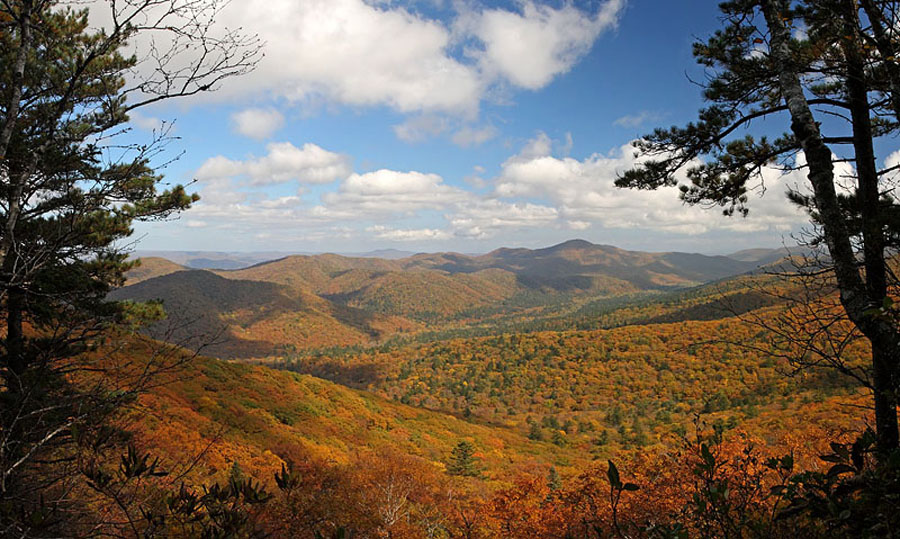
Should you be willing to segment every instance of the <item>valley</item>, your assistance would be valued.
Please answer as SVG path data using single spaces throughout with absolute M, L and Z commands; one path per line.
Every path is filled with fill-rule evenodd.
M 241 472 L 268 485 L 284 463 L 300 466 L 314 485 L 337 481 L 323 500 L 305 502 L 307 511 L 332 511 L 357 496 L 354 485 L 398 480 L 393 471 L 398 464 L 415 471 L 414 492 L 406 500 L 409 512 L 442 507 L 448 516 L 443 526 L 465 527 L 467 517 L 485 518 L 483 531 L 499 524 L 493 504 L 502 496 L 547 496 L 548 476 L 566 488 L 581 489 L 600 480 L 599 464 L 613 459 L 642 474 L 675 452 L 694 451 L 692 441 L 718 435 L 722 451 L 750 450 L 747 443 L 773 456 L 789 452 L 804 466 L 815 466 L 825 440 L 841 439 L 866 424 L 857 409 L 868 397 L 863 387 L 832 369 L 798 370 L 788 356 L 764 353 L 775 341 L 776 322 L 786 311 L 785 297 L 798 294 L 799 283 L 779 275 L 791 264 L 778 250 L 756 250 L 727 257 L 679 254 L 635 253 L 574 241 L 542 250 L 504 249 L 484 255 L 422 254 L 397 259 L 355 258 L 334 255 L 292 256 L 238 270 L 196 270 L 159 258 L 144 259 L 112 297 L 137 301 L 161 300 L 169 318 L 151 326 L 146 333 L 222 359 L 197 357 L 181 376 L 142 397 L 140 409 L 154 412 L 147 417 L 131 416 L 130 426 L 145 449 L 183 460 L 201 454 L 188 475 L 200 483 L 226 480 L 239 462 Z M 478 476 L 458 478 L 453 471 L 455 447 L 471 444 Z M 857 341 L 842 352 L 849 364 L 864 365 L 867 347 Z M 563 496 L 548 507 L 555 519 L 576 509 Z M 348 515 L 330 515 L 328 521 L 360 523 Z M 686 481 L 691 472 L 684 468 L 676 481 Z M 420 534 L 421 521 L 405 533 Z M 369 470 L 364 478 L 356 470 L 361 464 Z M 204 343 L 197 335 L 219 336 Z
M 451 253 L 421 254 L 399 259 L 353 258 L 336 255 L 291 256 L 234 271 L 189 269 L 161 258 L 147 258 L 129 276 L 127 286 L 113 292 L 112 299 L 163 300 L 194 337 L 202 334 L 215 341 L 214 354 L 228 358 L 258 359 L 327 346 L 368 346 L 393 340 L 502 331 L 520 331 L 531 328 L 561 329 L 594 324 L 599 312 L 637 304 L 665 293 L 753 271 L 781 257 L 779 250 L 764 250 L 747 259 L 679 253 L 638 253 L 576 240 L 544 249 L 500 249 L 479 257 Z

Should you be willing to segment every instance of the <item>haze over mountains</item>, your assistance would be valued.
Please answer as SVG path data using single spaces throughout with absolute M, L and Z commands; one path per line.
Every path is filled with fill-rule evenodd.
M 395 260 L 426 254 L 390 248 L 359 252 L 320 253 L 312 252 L 291 252 L 269 251 L 240 252 L 212 251 L 145 250 L 141 249 L 134 253 L 134 258 L 163 258 L 192 269 L 215 269 L 222 270 L 241 269 L 254 265 L 291 256 L 313 256 L 321 254 L 334 254 L 350 258 L 377 258 Z M 752 248 L 723 256 L 742 261 L 754 261 L 763 263 L 776 260 L 784 256 L 786 251 L 784 248 Z M 591 244 L 578 239 L 565 242 L 561 245 L 580 243 Z M 467 254 L 467 256 L 478 257 L 480 254 Z
M 293 253 L 274 251 L 242 252 L 204 251 L 148 250 L 137 250 L 134 254 L 134 258 L 163 258 L 192 269 L 216 269 L 221 270 L 240 269 L 261 263 L 278 259 L 293 255 L 309 255 L 320 254 L 307 252 Z M 380 249 L 366 252 L 354 253 L 341 253 L 342 256 L 352 257 L 396 259 L 412 256 L 415 252 L 392 249 Z
M 711 256 L 698 254 L 634 252 L 577 239 L 543 249 L 502 248 L 480 256 L 455 253 L 429 253 L 393 258 L 394 251 L 383 257 L 353 257 L 331 254 L 289 256 L 233 270 L 194 269 L 164 258 L 150 257 L 129 274 L 128 286 L 113 292 L 114 299 L 162 300 L 171 319 L 165 325 L 169 340 L 213 341 L 207 352 L 226 357 L 268 357 L 299 349 L 329 346 L 379 343 L 391 337 L 420 331 L 487 323 L 505 315 L 534 316 L 549 312 L 563 312 L 592 301 L 684 288 L 748 272 L 784 256 L 782 249 L 757 249 L 728 256 Z M 185 252 L 181 261 L 215 260 L 239 263 L 216 253 L 203 257 Z

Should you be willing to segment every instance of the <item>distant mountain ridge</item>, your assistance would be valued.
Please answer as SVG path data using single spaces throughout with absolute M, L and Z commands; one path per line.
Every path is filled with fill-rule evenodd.
M 334 254 L 292 255 L 234 270 L 195 270 L 158 258 L 149 258 L 129 276 L 129 285 L 114 292 L 113 298 L 142 300 L 162 299 L 170 312 L 180 312 L 211 334 L 218 327 L 226 342 L 212 350 L 223 357 L 264 357 L 295 349 L 322 346 L 375 343 L 390 336 L 435 327 L 484 320 L 499 312 L 537 312 L 551 304 L 576 305 L 593 300 L 654 291 L 684 288 L 752 271 L 773 256 L 769 253 L 744 253 L 743 260 L 731 257 L 672 252 L 664 253 L 635 252 L 578 239 L 541 249 L 501 248 L 479 256 L 456 253 L 422 253 L 400 258 L 350 257 Z
M 352 271 L 368 272 L 368 278 L 379 279 L 392 272 L 433 271 L 452 277 L 461 274 L 473 274 L 486 270 L 501 270 L 514 275 L 520 287 L 560 292 L 569 291 L 602 292 L 605 288 L 612 292 L 689 286 L 755 270 L 759 265 L 756 260 L 738 260 L 730 257 L 685 253 L 653 253 L 623 250 L 613 246 L 593 244 L 584 240 L 573 240 L 543 249 L 503 248 L 475 256 L 456 253 L 418 254 L 399 259 L 357 258 L 331 254 L 317 255 L 295 255 L 232 272 L 221 272 L 224 277 L 268 281 L 307 286 L 318 293 L 345 293 L 356 291 L 335 284 L 335 280 Z

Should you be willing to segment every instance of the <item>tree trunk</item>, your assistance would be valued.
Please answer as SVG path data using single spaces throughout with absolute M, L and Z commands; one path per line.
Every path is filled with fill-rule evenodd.
M 873 370 L 878 446 L 884 453 L 898 448 L 898 432 L 896 408 L 894 362 L 900 342 L 896 328 L 889 322 L 872 315 L 873 309 L 880 307 L 870 296 L 871 285 L 880 286 L 877 281 L 885 277 L 882 269 L 882 276 L 873 275 L 865 284 L 857 267 L 857 260 L 850 241 L 850 233 L 836 194 L 832 153 L 825 143 L 811 110 L 790 50 L 790 34 L 781 16 L 788 11 L 785 2 L 777 0 L 763 0 L 761 5 L 771 36 L 770 54 L 773 63 L 779 66 L 779 86 L 792 119 L 791 130 L 801 145 L 807 159 L 809 180 L 814 192 L 814 198 L 833 265 L 842 304 L 849 318 L 871 342 L 873 351 Z M 874 273 L 878 271 L 876 251 L 877 245 L 865 246 L 873 252 L 872 262 Z M 869 210 L 877 212 L 877 205 Z M 869 118 L 867 104 L 865 117 Z M 877 201 L 877 176 L 875 190 Z
M 17 255 L 13 252 L 5 254 L 2 266 L 2 273 L 6 288 L 5 314 L 6 322 L 5 356 L 0 364 L 3 369 L 3 374 L 7 388 L 11 391 L 17 391 L 21 382 L 20 377 L 24 372 L 26 367 L 25 352 L 25 340 L 23 324 L 23 315 L 26 305 L 25 291 L 11 280 L 16 271 L 15 267 Z
M 23 91 L 26 61 L 32 45 L 31 10 L 31 2 L 24 2 L 19 22 L 20 41 L 13 72 L 11 84 L 12 91 L 6 107 L 7 114 L 0 129 L 0 159 L 4 159 L 13 133 L 19 112 L 20 102 Z
M 863 248 L 866 290 L 870 303 L 877 306 L 883 304 L 888 292 L 887 281 L 887 268 L 884 251 L 885 245 L 878 181 L 878 173 L 875 157 L 864 60 L 858 31 L 860 22 L 855 0 L 844 0 L 841 18 L 844 24 L 843 35 L 853 37 L 841 41 L 847 67 L 846 84 L 853 131 L 853 140 L 858 185 L 857 197 L 862 223 Z M 896 369 L 896 334 L 892 340 L 890 333 L 881 336 L 877 328 L 868 329 L 860 327 L 870 339 L 872 350 L 872 363 L 876 424 L 879 449 L 885 453 L 897 448 L 900 441 L 897 420 Z
M 883 11 L 878 8 L 872 0 L 861 0 L 860 4 L 864 10 L 871 26 L 876 46 L 882 58 L 890 58 L 896 55 L 894 47 L 887 29 L 889 24 L 894 24 L 890 21 L 885 21 Z M 898 120 L 900 120 L 900 65 L 895 61 L 886 61 L 883 66 L 888 75 L 889 80 L 891 105 Z
M 23 326 L 24 294 L 20 289 L 11 289 L 7 294 L 6 317 L 7 328 L 6 347 L 6 369 L 7 387 L 13 391 L 18 385 L 18 379 L 24 372 L 26 367 L 25 352 L 25 340 Z

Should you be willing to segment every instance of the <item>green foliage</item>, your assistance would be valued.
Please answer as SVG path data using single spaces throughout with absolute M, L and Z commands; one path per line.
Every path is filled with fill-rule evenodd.
M 173 4 L 155 13 L 161 2 L 92 2 L 90 9 L 116 11 L 102 30 L 77 2 L 13 0 L 0 4 L 0 284 L 4 333 L 0 339 L 0 506 L 41 507 L 36 517 L 20 520 L 11 511 L 0 514 L 1 533 L 27 537 L 33 526 L 45 527 L 55 517 L 60 530 L 81 515 L 73 496 L 83 489 L 72 465 L 85 449 L 80 442 L 108 429 L 110 418 L 135 402 L 136 396 L 187 360 L 182 352 L 162 343 L 151 353 L 148 343 L 135 342 L 127 358 L 117 354 L 130 331 L 161 316 L 159 305 L 108 302 L 110 289 L 123 285 L 124 273 L 135 266 L 125 251 L 134 222 L 164 219 L 189 207 L 197 198 L 180 185 L 166 185 L 151 165 L 170 139 L 165 129 L 139 144 L 125 135 L 129 112 L 146 104 L 202 91 L 224 76 L 236 75 L 252 67 L 258 50 L 238 32 L 213 39 L 207 32 L 217 0 Z M 117 472 L 128 484 L 157 475 L 159 465 L 129 451 Z M 129 48 L 150 33 L 173 48 L 156 51 L 140 63 Z M 117 478 L 97 468 L 94 478 L 96 487 Z
M 452 449 L 450 460 L 447 465 L 447 473 L 460 476 L 477 477 L 481 475 L 479 460 L 475 455 L 475 446 L 466 440 L 462 440 Z
M 562 487 L 562 480 L 556 468 L 555 467 L 551 467 L 548 473 L 547 483 L 548 487 L 552 492 L 559 491 Z
M 92 460 L 81 470 L 89 486 L 98 496 L 98 500 L 111 503 L 121 513 L 119 527 L 122 533 L 140 534 L 145 537 L 164 537 L 174 533 L 207 539 L 220 539 L 240 537 L 264 537 L 262 531 L 255 522 L 256 508 L 265 505 L 272 497 L 262 486 L 245 477 L 238 467 L 233 467 L 227 481 L 223 484 L 216 483 L 196 489 L 188 486 L 183 482 L 176 486 L 158 481 L 170 474 L 160 469 L 159 458 L 146 453 L 141 454 L 133 445 L 129 445 L 117 469 L 109 469 L 102 461 Z
M 756 350 L 771 341 L 771 335 L 735 319 L 638 326 L 596 331 L 550 332 L 452 340 L 424 345 L 360 350 L 353 354 L 330 356 L 327 352 L 277 365 L 369 390 L 407 404 L 458 413 L 470 409 L 474 418 L 491 421 L 514 422 L 524 436 L 589 449 L 594 436 L 584 426 L 595 424 L 615 432 L 620 426 L 622 435 L 613 439 L 611 445 L 650 446 L 692 422 L 693 413 L 726 414 L 738 421 L 779 404 L 785 394 L 788 408 L 811 395 L 829 395 L 853 392 L 853 384 L 834 373 L 822 372 L 790 380 L 782 375 L 786 362 L 761 355 Z M 846 349 L 847 361 L 857 361 L 865 354 L 862 348 Z M 716 334 L 716 342 L 696 343 Z M 371 373 L 371 377 L 359 383 L 360 373 Z
M 773 489 L 773 495 L 783 496 L 789 503 L 778 513 L 778 518 L 787 521 L 806 518 L 817 524 L 823 532 L 835 537 L 889 537 L 900 524 L 900 452 L 895 452 L 886 458 L 874 459 L 877 438 L 873 431 L 867 431 L 851 443 L 831 443 L 832 452 L 821 456 L 821 460 L 830 465 L 826 472 L 811 471 L 795 474 L 788 482 Z M 775 466 L 780 464 L 773 462 L 769 466 Z
M 551 436 L 551 442 L 555 445 L 560 447 L 564 447 L 568 445 L 568 440 L 564 431 L 553 429 Z
M 802 184 L 787 186 L 787 199 L 806 212 L 813 227 L 804 236 L 805 245 L 822 251 L 797 273 L 805 275 L 806 293 L 793 298 L 799 315 L 785 320 L 794 327 L 781 335 L 801 349 L 795 360 L 801 366 L 828 366 L 856 379 L 861 377 L 843 364 L 842 352 L 823 347 L 814 361 L 805 356 L 823 340 L 839 340 L 837 322 L 848 322 L 871 343 L 870 365 L 862 377 L 871 379 L 879 445 L 885 454 L 899 448 L 897 380 L 900 373 L 900 328 L 888 308 L 900 285 L 890 262 L 900 239 L 900 201 L 883 186 L 891 167 L 883 164 L 887 152 L 878 139 L 900 133 L 900 64 L 897 60 L 896 2 L 833 0 L 822 1 L 736 0 L 720 4 L 722 27 L 706 40 L 695 43 L 693 54 L 708 75 L 703 85 L 704 105 L 694 122 L 665 129 L 659 128 L 635 142 L 639 163 L 615 180 L 619 188 L 654 189 L 677 186 L 685 203 L 720 207 L 725 215 L 748 215 L 752 191 L 763 189 L 764 169 L 805 170 Z M 812 297 L 833 286 L 839 291 L 839 309 L 808 309 Z M 767 134 L 746 133 L 765 121 Z M 852 162 L 852 171 L 846 175 L 839 166 Z

